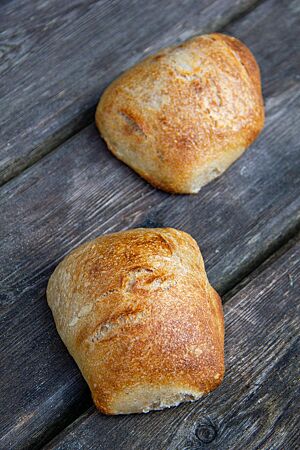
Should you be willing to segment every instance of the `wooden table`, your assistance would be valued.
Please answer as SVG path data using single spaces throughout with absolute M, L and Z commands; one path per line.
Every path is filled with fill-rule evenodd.
M 299 397 L 299 317 L 297 311 L 299 292 L 299 252 L 298 242 L 300 190 L 300 50 L 299 45 L 300 5 L 298 0 L 173 0 L 100 0 L 48 1 L 4 0 L 0 7 L 1 31 L 1 108 L 0 189 L 1 233 L 0 271 L 1 281 L 1 375 L 0 446 L 2 450 L 33 448 L 76 450 L 105 449 L 109 450 L 266 449 L 283 450 L 300 448 L 297 426 Z M 85 383 L 59 337 L 45 299 L 45 289 L 49 276 L 60 259 L 77 245 L 100 234 L 139 226 L 170 226 L 185 230 L 195 237 L 201 247 L 210 280 L 223 297 L 226 327 L 226 377 L 220 388 L 198 402 L 151 414 L 113 417 L 102 415 L 95 410 Z M 261 66 L 266 110 L 266 126 L 259 139 L 226 173 L 193 196 L 175 196 L 154 189 L 108 152 L 94 125 L 95 105 L 104 87 L 122 71 L 158 48 L 181 41 L 195 34 L 220 30 L 242 39 L 252 50 Z

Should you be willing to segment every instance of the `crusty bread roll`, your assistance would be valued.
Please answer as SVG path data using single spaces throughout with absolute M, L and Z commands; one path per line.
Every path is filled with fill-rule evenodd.
M 235 38 L 220 34 L 211 34 L 196 37 L 176 47 L 165 49 L 139 63 L 124 73 L 107 88 L 101 98 L 96 111 L 96 124 L 112 153 L 156 187 L 175 193 L 196 193 L 204 185 L 225 171 L 245 150 L 255 139 L 262 129 L 264 121 L 264 113 L 259 68 L 253 56 L 247 47 Z
M 105 414 L 122 414 L 146 412 L 176 405 L 181 402 L 195 400 L 217 387 L 222 382 L 224 371 L 224 331 L 222 307 L 219 296 L 209 283 L 205 271 L 203 260 L 196 242 L 186 233 L 172 229 L 145 229 L 141 228 L 100 237 L 77 248 L 60 263 L 49 280 L 47 298 L 60 336 L 78 365 L 90 388 L 96 406 Z

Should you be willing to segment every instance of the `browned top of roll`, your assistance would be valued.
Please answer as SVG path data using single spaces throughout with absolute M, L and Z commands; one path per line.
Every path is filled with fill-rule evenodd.
M 186 233 L 168 228 L 164 229 L 137 229 L 100 237 L 76 249 L 60 263 L 50 279 L 47 291 L 48 303 L 52 310 L 59 334 L 79 366 L 90 387 L 96 405 L 104 412 L 113 414 L 143 411 L 173 405 L 185 399 L 195 399 L 218 386 L 223 377 L 224 367 L 223 343 L 224 335 L 222 308 L 219 296 L 209 284 L 200 252 L 196 242 Z
M 120 159 L 130 166 L 153 185 L 168 191 L 180 193 L 196 193 L 203 185 L 223 172 L 251 144 L 263 127 L 264 113 L 259 68 L 250 50 L 237 39 L 221 34 L 211 34 L 196 37 L 176 47 L 164 49 L 142 61 L 124 73 L 106 89 L 99 103 L 96 114 L 96 123 L 110 150 Z

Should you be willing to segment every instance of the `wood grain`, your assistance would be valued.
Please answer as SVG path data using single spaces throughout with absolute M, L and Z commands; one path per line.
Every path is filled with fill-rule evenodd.
M 286 1 L 280 2 L 269 0 L 226 30 L 250 44 L 263 69 L 267 116 L 266 128 L 260 138 L 233 167 L 219 179 L 207 186 L 196 196 L 173 196 L 155 190 L 109 154 L 94 127 L 90 126 L 0 189 L 1 231 L 2 250 L 0 255 L 1 299 L 1 320 L 0 331 L 2 338 L 0 369 L 3 374 L 3 405 L 0 410 L 1 436 L 0 442 L 3 448 L 18 449 L 38 442 L 41 444 L 68 421 L 73 419 L 87 403 L 86 386 L 72 360 L 67 354 L 56 332 L 44 296 L 47 280 L 56 263 L 76 245 L 99 234 L 136 226 L 174 226 L 191 233 L 200 244 L 206 263 L 210 280 L 221 293 L 226 292 L 285 240 L 299 225 L 299 119 L 299 60 L 295 56 L 299 18 L 293 5 Z
M 99 413 L 92 407 L 81 417 L 44 449 L 47 450 L 72 450 L 76 449 L 95 450 L 117 449 L 130 450 L 194 450 L 203 448 L 229 450 L 259 449 L 263 450 L 278 449 L 293 450 L 299 446 L 299 430 L 297 424 L 300 415 L 299 404 L 299 365 L 297 361 L 299 353 L 299 304 L 298 300 L 300 284 L 300 246 L 296 245 L 248 284 L 224 305 L 226 336 L 225 340 L 226 366 L 226 374 L 222 386 L 198 402 L 157 413 L 135 416 L 106 417 Z
M 217 29 L 255 4 L 258 0 L 187 0 L 183 1 L 153 0 L 146 2 L 139 0 L 78 0 L 70 2 L 57 0 L 48 1 L 38 0 L 31 2 L 24 0 L 14 0 L 0 7 L 1 50 L 0 71 L 1 75 L 0 90 L 1 143 L 0 152 L 0 183 L 10 179 L 61 143 L 75 132 L 92 122 L 96 103 L 103 88 L 122 71 L 149 53 L 165 45 L 186 39 L 192 35 Z

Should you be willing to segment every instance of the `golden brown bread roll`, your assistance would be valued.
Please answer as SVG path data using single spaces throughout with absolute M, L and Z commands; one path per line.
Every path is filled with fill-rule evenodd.
M 96 111 L 96 124 L 112 153 L 156 187 L 175 193 L 196 193 L 204 185 L 225 171 L 245 150 L 257 137 L 264 124 L 264 112 L 259 68 L 249 49 L 237 39 L 221 34 L 211 34 L 196 37 L 176 47 L 167 48 L 139 63 L 124 73 L 107 88 L 101 98 Z
M 47 290 L 47 298 L 60 336 L 78 365 L 90 388 L 96 406 L 103 412 L 109 414 L 121 414 L 145 412 L 175 405 L 181 402 L 195 400 L 214 389 L 222 382 L 224 371 L 224 329 L 222 307 L 219 296 L 209 283 L 205 271 L 203 260 L 196 242 L 186 233 L 172 229 L 145 229 L 141 228 L 100 237 L 77 248 L 60 263 L 50 278 Z

